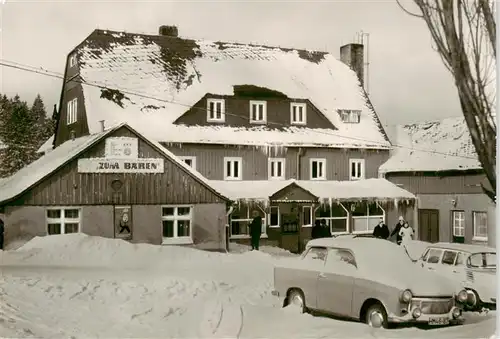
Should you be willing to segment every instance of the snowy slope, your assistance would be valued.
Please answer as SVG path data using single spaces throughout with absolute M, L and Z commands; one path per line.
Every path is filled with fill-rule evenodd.
M 272 255 L 261 252 L 245 252 L 237 254 L 210 253 L 188 248 L 132 244 L 119 240 L 73 234 L 67 235 L 36 238 L 17 251 L 0 252 L 2 302 L 0 306 L 0 337 L 88 338 L 370 338 L 488 338 L 494 331 L 494 312 L 484 315 L 469 314 L 464 326 L 424 330 L 412 327 L 402 327 L 390 330 L 373 330 L 359 323 L 292 313 L 280 307 L 271 293 L 274 265 L 282 260 L 294 260 L 289 257 L 283 259 L 278 252 Z

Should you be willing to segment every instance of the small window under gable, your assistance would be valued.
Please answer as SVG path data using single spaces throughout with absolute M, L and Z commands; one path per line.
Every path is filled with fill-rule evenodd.
M 66 113 L 67 119 L 67 125 L 69 125 L 75 123 L 77 120 L 77 106 L 78 108 L 77 102 L 77 98 L 75 98 L 67 102 L 67 109 Z
M 340 115 L 342 122 L 347 123 L 358 123 L 360 122 L 361 110 L 342 109 L 338 111 Z
M 207 122 L 224 122 L 225 120 L 225 103 L 224 99 L 207 99 Z
M 69 67 L 73 67 L 76 66 L 77 62 L 76 53 L 72 54 L 69 58 Z
M 305 125 L 306 123 L 306 107 L 307 107 L 305 103 L 300 103 L 292 102 L 290 108 L 291 120 L 291 124 L 296 125 Z
M 189 166 L 193 168 L 194 169 L 196 169 L 196 157 L 194 156 L 179 156 L 179 158 Z
M 250 123 L 266 123 L 267 119 L 267 102 L 265 101 L 252 101 L 254 100 L 250 101 Z

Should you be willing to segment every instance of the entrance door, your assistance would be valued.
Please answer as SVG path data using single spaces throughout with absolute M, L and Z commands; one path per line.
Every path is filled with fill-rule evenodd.
M 133 231 L 132 215 L 131 214 L 132 210 L 131 206 L 114 206 L 114 222 L 115 238 L 127 240 L 131 240 Z
M 419 240 L 425 241 L 429 242 L 434 243 L 439 241 L 439 210 L 435 209 L 419 209 Z
M 281 216 L 281 232 L 280 247 L 293 253 L 298 253 L 301 251 L 300 240 L 300 213 L 298 213 L 298 207 L 294 204 L 284 204 L 280 206 Z

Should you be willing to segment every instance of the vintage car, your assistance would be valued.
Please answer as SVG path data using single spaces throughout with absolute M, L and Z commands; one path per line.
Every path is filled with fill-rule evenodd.
M 468 299 L 464 309 L 474 311 L 479 310 L 484 307 L 492 309 L 496 308 L 496 250 L 493 248 L 477 245 L 450 243 L 442 243 L 430 244 L 417 262 L 423 267 L 433 271 L 455 281 L 460 281 L 468 292 Z
M 272 294 L 281 299 L 283 306 L 294 305 L 303 312 L 313 310 L 349 318 L 358 319 L 370 326 L 387 328 L 389 323 L 420 322 L 436 325 L 446 325 L 460 320 L 462 313 L 461 303 L 467 301 L 467 292 L 449 280 L 425 270 L 415 270 L 415 265 L 404 253 L 404 249 L 390 241 L 373 238 L 360 238 L 339 237 L 317 239 L 309 241 L 302 257 L 282 262 L 274 268 L 274 289 Z

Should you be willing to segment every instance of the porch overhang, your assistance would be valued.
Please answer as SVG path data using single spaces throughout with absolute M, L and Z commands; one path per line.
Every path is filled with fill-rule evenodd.
M 343 202 L 359 202 L 363 201 L 383 203 L 388 203 L 392 202 L 396 205 L 402 202 L 409 203 L 416 200 L 416 196 L 410 192 L 382 178 L 367 179 L 352 181 L 300 180 L 280 180 L 232 181 L 210 181 L 210 184 L 217 190 L 234 201 L 241 203 L 255 203 L 268 204 L 271 202 L 320 202 L 329 204 Z

